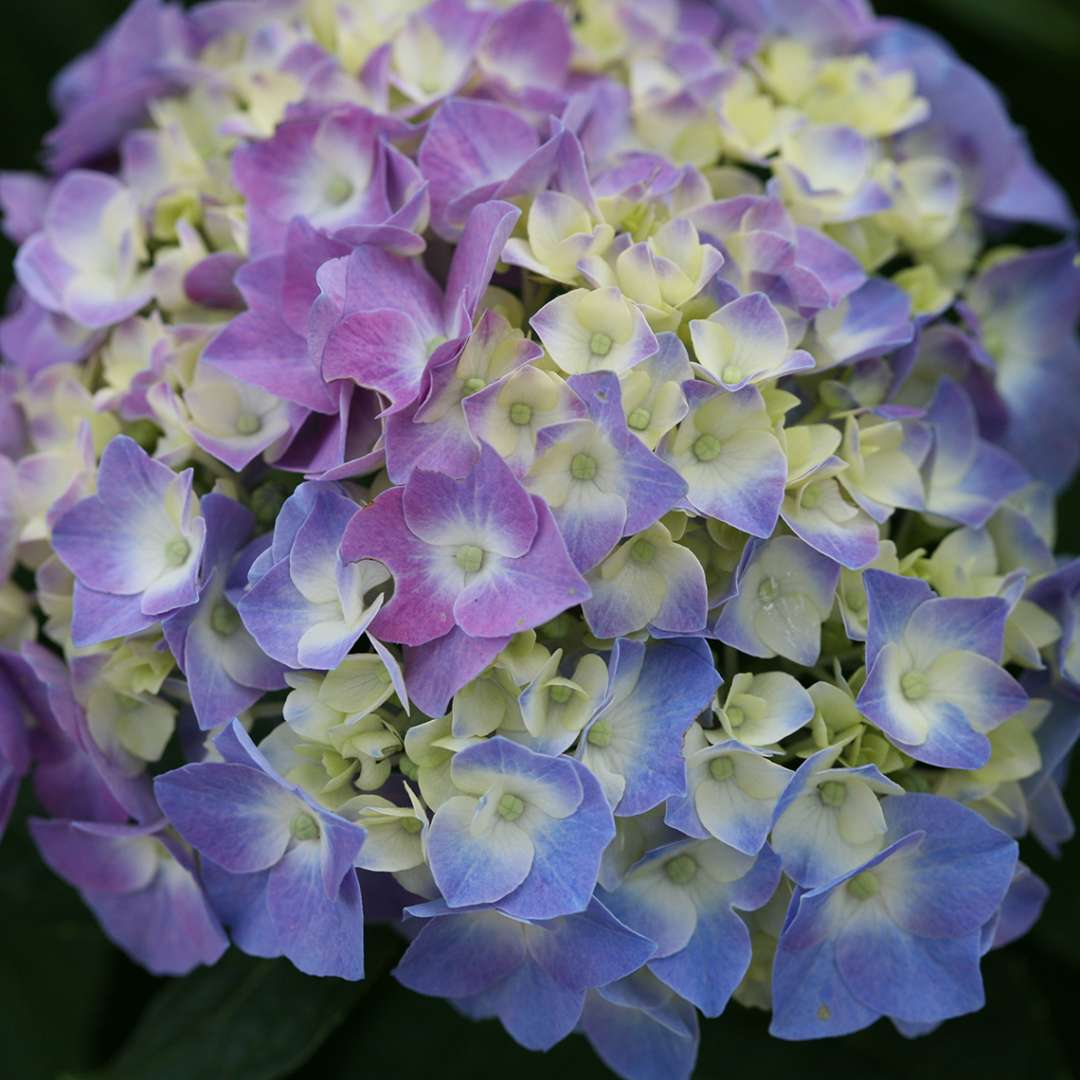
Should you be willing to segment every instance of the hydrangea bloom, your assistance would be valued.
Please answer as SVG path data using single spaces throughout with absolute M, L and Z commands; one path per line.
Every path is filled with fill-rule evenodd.
M 353 864 L 366 836 L 363 829 L 325 810 L 301 790 L 283 781 L 235 720 L 216 741 L 224 760 L 198 762 L 164 774 L 155 783 L 155 792 L 169 820 L 185 840 L 202 855 L 206 885 L 236 944 L 257 956 L 288 956 L 299 968 L 312 974 L 357 978 L 363 974 L 362 905 Z
M 161 617 L 195 602 L 199 594 L 199 572 L 207 530 L 192 489 L 193 475 L 191 469 L 179 474 L 151 458 L 131 438 L 120 436 L 110 442 L 102 456 L 97 481 L 97 493 L 76 504 L 56 522 L 53 533 L 54 549 L 76 578 L 73 602 L 72 640 L 77 646 L 92 645 L 107 639 L 138 632 L 160 622 Z
M 384 565 L 370 561 L 345 561 L 339 550 L 356 505 L 333 484 L 314 484 L 299 487 L 280 510 L 270 546 L 252 563 L 248 573 L 248 584 L 236 607 L 245 626 L 265 654 L 290 667 L 329 670 L 338 665 L 381 608 L 383 596 L 377 590 L 390 577 Z
M 771 1009 L 777 1038 L 839 1036 L 886 1017 L 910 1037 L 983 1004 L 979 958 L 1031 928 L 1047 888 L 1016 856 L 1025 833 L 1054 854 L 1073 832 L 1060 792 L 1080 723 L 1080 562 L 1056 558 L 1052 503 L 1080 461 L 1076 219 L 987 84 L 939 41 L 858 1 L 596 0 L 575 14 L 554 0 L 200 4 L 137 0 L 106 41 L 59 76 L 47 176 L 0 175 L 0 207 L 19 279 L 0 342 L 0 828 L 29 784 L 44 814 L 28 825 L 46 863 L 78 889 L 112 940 L 155 973 L 215 963 L 228 944 L 321 975 L 362 979 L 365 921 L 391 919 L 404 939 L 396 978 L 474 1018 L 496 1017 L 522 1046 L 544 1050 L 576 1031 L 626 1080 L 679 1080 L 693 1071 L 700 1023 L 738 1002 Z M 1031 249 L 994 246 L 1010 222 L 1054 230 L 1054 242 Z
M 887 846 L 873 858 L 821 886 L 797 896 L 791 919 L 781 935 L 774 972 L 774 1033 L 789 1039 L 855 1031 L 883 1015 L 907 1024 L 930 1024 L 981 1007 L 983 997 L 978 965 L 982 950 L 982 932 L 1004 900 L 1016 863 L 1016 844 L 968 809 L 937 797 L 914 794 L 887 798 L 883 805 L 888 825 Z M 938 974 L 927 981 L 928 969 Z

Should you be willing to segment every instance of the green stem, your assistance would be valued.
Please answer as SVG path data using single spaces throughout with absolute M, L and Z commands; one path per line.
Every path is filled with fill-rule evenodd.
M 738 662 L 736 650 L 730 646 L 726 645 L 722 649 L 723 663 L 723 671 L 725 686 L 729 687 L 735 676 L 738 672 Z

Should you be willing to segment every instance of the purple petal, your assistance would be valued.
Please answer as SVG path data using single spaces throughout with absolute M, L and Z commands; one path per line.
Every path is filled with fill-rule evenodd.
M 488 576 L 467 586 L 454 603 L 454 619 L 465 633 L 488 637 L 512 634 L 541 624 L 588 598 L 590 588 L 574 567 L 558 527 L 543 500 L 533 497 L 538 527 L 530 550 L 520 558 L 503 560 Z
M 247 766 L 209 762 L 185 766 L 156 778 L 154 789 L 159 802 L 170 821 L 187 841 L 208 858 L 230 872 L 251 873 L 274 866 L 282 857 L 290 841 L 290 820 L 304 808 L 299 800 L 264 773 Z
M 101 923 L 107 935 L 137 962 L 155 975 L 184 975 L 200 964 L 213 965 L 225 951 L 229 943 L 191 871 L 174 859 L 161 861 L 155 881 L 142 890 L 120 894 L 85 891 L 84 898 Z
M 404 514 L 404 488 L 390 488 L 354 515 L 341 542 L 341 557 L 350 562 L 366 558 L 377 559 L 387 566 L 394 577 L 395 587 L 393 596 L 381 609 L 371 624 L 372 631 L 382 639 L 412 645 L 420 645 L 445 635 L 454 627 L 453 605 L 457 588 L 451 583 L 434 581 L 431 571 L 431 549 L 408 529 Z
M 688 1080 L 693 1071 L 697 1053 L 697 1017 L 694 1008 L 672 994 L 673 999 L 684 1006 L 686 1030 L 677 1027 L 665 1016 L 634 1007 L 623 1007 L 594 992 L 587 998 L 581 1022 L 585 1035 L 601 1060 L 617 1074 L 633 1080 Z
M 457 332 L 466 332 L 471 325 L 480 301 L 489 284 L 501 253 L 521 213 L 517 207 L 505 202 L 491 201 L 475 207 L 469 214 L 463 234 L 454 252 L 448 277 L 444 305 L 444 316 L 447 327 L 456 327 Z M 465 325 L 457 323 L 461 318 Z
M 53 871 L 80 889 L 103 893 L 128 893 L 146 888 L 158 869 L 158 855 L 145 827 L 125 827 L 125 833 L 114 833 L 97 830 L 90 824 L 60 820 L 31 819 L 29 825 L 33 837 L 43 857 Z
M 283 952 L 300 970 L 308 974 L 358 980 L 364 975 L 363 912 L 359 886 L 355 873 L 350 870 L 341 883 L 339 892 L 330 899 L 323 887 L 318 845 L 309 841 L 296 844 L 270 872 L 266 896 L 267 908 L 283 945 Z
M 673 639 L 647 647 L 629 639 L 618 640 L 612 655 L 610 680 L 604 703 L 587 726 L 578 755 L 588 765 L 597 762 L 601 773 L 618 773 L 626 783 L 616 800 L 615 811 L 623 817 L 642 813 L 669 797 L 686 791 L 681 737 L 712 700 L 721 681 L 707 644 L 700 639 Z M 589 733 L 603 729 L 607 743 Z
M 419 539 L 429 544 L 476 543 L 479 536 L 483 538 L 479 545 L 484 549 L 515 560 L 528 552 L 537 530 L 537 514 L 533 500 L 494 451 L 486 444 L 481 447 L 480 461 L 463 480 L 455 480 L 439 473 L 417 470 L 404 491 L 403 510 L 407 527 Z
M 73 608 L 71 632 L 73 644 L 80 647 L 92 645 L 139 633 L 158 623 L 158 618 L 143 613 L 138 595 L 119 596 L 111 593 L 93 590 L 76 581 L 73 593 Z
M 448 634 L 417 647 L 405 646 L 405 677 L 409 695 L 418 708 L 430 716 L 441 716 L 446 714 L 450 700 L 457 691 L 487 668 L 510 641 L 510 637 L 490 638 L 473 638 L 455 626 Z
M 445 239 L 454 241 L 464 225 L 470 206 L 465 197 L 482 202 L 484 191 L 493 191 L 498 182 L 510 176 L 537 148 L 539 141 L 534 129 L 517 111 L 480 100 L 452 99 L 442 104 L 429 124 L 419 152 L 420 169 L 431 186 L 433 228 Z

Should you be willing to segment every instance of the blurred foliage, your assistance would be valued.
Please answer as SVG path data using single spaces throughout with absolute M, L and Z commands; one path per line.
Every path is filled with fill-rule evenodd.
M 304 1064 L 387 972 L 401 948 L 391 931 L 381 928 L 366 935 L 366 981 L 356 983 L 307 977 L 285 960 L 258 960 L 231 949 L 215 967 L 200 969 L 184 979 L 170 980 L 151 1000 L 119 1052 L 105 1067 L 79 1076 L 78 1080 L 189 1080 L 193 1077 L 223 1076 L 233 1080 L 278 1080 Z
M 475 1080 L 513 1076 L 514 1080 L 607 1075 L 582 1039 L 573 1037 L 546 1055 L 529 1054 L 512 1043 L 494 1022 L 465 1022 L 447 1004 L 407 993 L 387 974 L 401 945 L 388 929 L 369 933 L 368 980 L 356 986 L 301 976 L 283 961 L 257 961 L 231 952 L 219 966 L 182 980 L 155 979 L 141 971 L 109 944 L 74 892 L 51 874 L 37 858 L 22 823 L 26 798 L 2 845 L 0 881 L 0 1076 L 21 1080 L 267 1080 L 278 1078 L 334 1080 L 393 1075 L 396 1080 Z M 794 1045 L 767 1038 L 765 1015 L 733 1006 L 722 1019 L 705 1023 L 697 1077 L 707 1080 L 750 1070 L 756 1079 L 845 1075 L 860 1080 L 997 1078 L 1060 1080 L 1080 1076 L 1080 932 L 1080 845 L 1077 841 L 1058 863 L 1027 847 L 1024 856 L 1053 887 L 1045 915 L 1030 937 L 986 960 L 987 1007 L 979 1014 L 949 1023 L 928 1038 L 906 1042 L 885 1023 L 842 1040 Z M 1080 6 L 1073 0 L 899 0 L 877 3 L 878 11 L 919 21 L 935 29 L 999 86 L 1041 160 L 1080 205 L 1080 153 L 1072 107 L 1080 96 Z M 0 169 L 33 169 L 41 136 L 53 123 L 46 92 L 53 73 L 92 42 L 126 8 L 125 0 L 7 0 L 0 51 L 5 107 Z M 1080 551 L 1080 486 L 1074 486 L 1061 503 L 1061 549 Z M 0 290 L 10 283 L 10 247 L 0 247 Z M 1080 814 L 1080 778 L 1074 773 L 1068 794 L 1075 815 Z

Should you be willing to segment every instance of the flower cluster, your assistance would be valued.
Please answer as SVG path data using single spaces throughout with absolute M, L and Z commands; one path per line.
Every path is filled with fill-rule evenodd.
M 138 0 L 105 40 L 59 76 L 46 176 L 4 174 L 0 194 L 18 280 L 0 346 L 0 818 L 27 778 L 43 814 L 29 823 L 44 860 L 79 890 L 112 939 L 155 973 L 214 963 L 228 944 L 326 977 L 362 978 L 364 921 L 393 921 L 408 941 L 396 978 L 541 1050 L 580 1030 L 611 1070 L 631 1080 L 688 1076 L 695 1060 L 699 1015 L 717 1017 L 731 1000 L 772 1010 L 772 1033 L 787 1040 L 844 1034 L 886 1017 L 909 1036 L 982 1006 L 980 957 L 1031 927 L 1047 889 L 1016 857 L 1025 833 L 1053 852 L 1072 832 L 1059 789 L 1080 724 L 1080 564 L 1054 560 L 1053 498 L 1080 462 L 1080 275 L 1068 202 L 1035 163 L 994 90 L 932 35 L 850 0 L 217 0 L 186 11 L 162 0 Z M 1011 243 L 1018 223 L 1046 242 L 1028 250 Z

